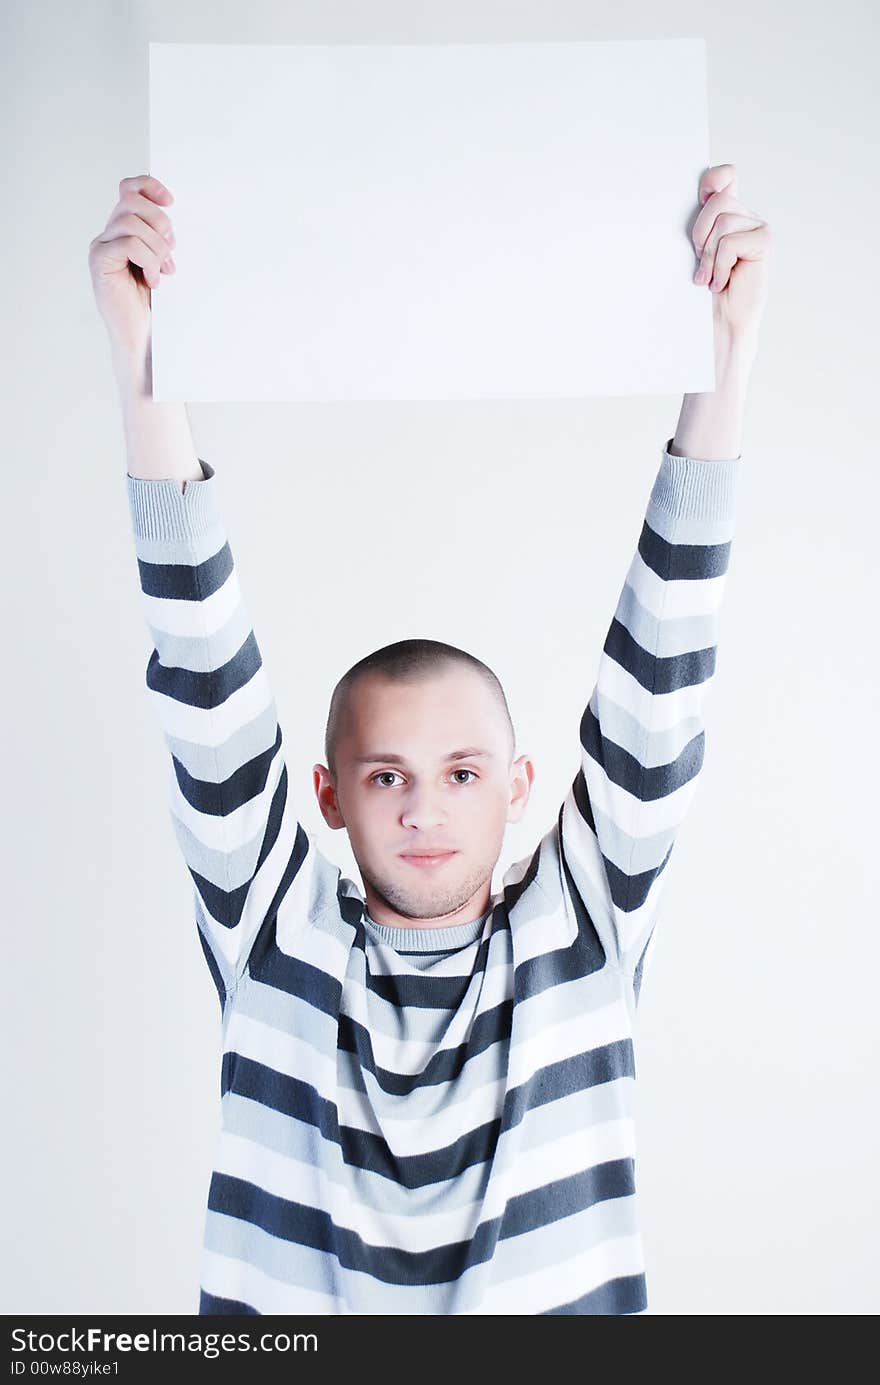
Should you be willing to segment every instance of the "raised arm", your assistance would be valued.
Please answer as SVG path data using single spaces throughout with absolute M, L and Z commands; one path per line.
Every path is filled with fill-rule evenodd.
M 90 245 L 89 262 L 97 303 L 108 328 L 128 447 L 126 484 L 145 615 L 153 646 L 146 667 L 146 683 L 170 756 L 170 807 L 173 825 L 192 880 L 199 937 L 222 1004 L 240 979 L 261 925 L 268 920 L 273 930 L 282 904 L 291 929 L 310 910 L 312 872 L 300 868 L 320 855 L 293 810 L 275 705 L 241 591 L 221 512 L 213 468 L 197 457 L 184 404 L 153 402 L 150 351 L 150 293 L 169 264 L 165 207 L 172 197 L 157 180 L 145 175 L 120 182 L 120 199 L 102 233 Z
M 203 479 L 180 484 L 174 479 L 147 480 L 127 475 L 126 481 L 144 610 L 153 645 L 146 667 L 146 683 L 171 759 L 169 790 L 172 823 L 194 886 L 194 902 L 199 934 L 221 1001 L 237 985 L 260 925 L 286 894 L 300 866 L 316 848 L 294 813 L 276 706 L 240 588 L 237 571 L 221 515 L 213 467 L 202 460 Z
M 710 461 L 672 455 L 669 440 L 655 480 L 638 541 L 601 653 L 597 680 L 580 723 L 580 766 L 558 816 L 562 859 L 608 955 L 639 985 L 646 946 L 651 939 L 672 845 L 698 784 L 704 757 L 704 702 L 715 676 L 718 617 L 729 562 L 739 459 Z
M 738 200 L 734 164 L 709 167 L 699 179 L 699 211 L 690 233 L 698 263 L 693 280 L 712 292 L 716 387 L 712 392 L 685 395 L 674 439 L 668 441 L 650 497 L 637 546 L 604 645 L 595 686 L 580 723 L 580 766 L 559 814 L 557 827 L 563 861 L 586 910 L 580 917 L 585 928 L 591 921 L 607 956 L 631 978 L 637 996 L 657 921 L 659 903 L 675 838 L 695 792 L 703 765 L 705 744 L 704 703 L 715 676 L 719 610 L 729 565 L 745 398 L 768 291 L 768 253 L 772 240 L 768 224 Z

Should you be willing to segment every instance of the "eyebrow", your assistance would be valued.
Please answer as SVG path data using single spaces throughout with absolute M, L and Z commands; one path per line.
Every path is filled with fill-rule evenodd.
M 354 764 L 369 764 L 382 762 L 402 765 L 406 763 L 405 757 L 392 753 L 372 753 L 360 756 L 354 758 Z M 450 762 L 461 759 L 482 757 L 491 758 L 493 752 L 476 747 L 467 747 L 450 753 L 445 757 L 445 762 Z

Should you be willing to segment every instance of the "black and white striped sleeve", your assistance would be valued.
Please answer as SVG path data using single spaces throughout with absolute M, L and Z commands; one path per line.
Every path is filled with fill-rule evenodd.
M 654 931 L 667 866 L 677 833 L 693 797 L 704 761 L 706 697 L 715 677 L 719 611 L 727 575 L 734 524 L 735 498 L 741 459 L 707 461 L 670 454 L 671 438 L 664 450 L 634 554 L 604 644 L 596 682 L 579 726 L 580 764 L 557 819 L 562 859 L 613 960 L 639 985 Z
M 219 505 L 214 468 L 200 459 L 204 479 L 185 482 L 126 477 L 145 617 L 153 645 L 146 667 L 146 683 L 170 756 L 169 793 L 172 824 L 192 880 L 199 938 L 222 1004 L 239 980 L 255 937 L 269 909 L 274 907 L 314 845 L 297 818 L 291 801 L 284 750 L 274 699 L 240 588 Z

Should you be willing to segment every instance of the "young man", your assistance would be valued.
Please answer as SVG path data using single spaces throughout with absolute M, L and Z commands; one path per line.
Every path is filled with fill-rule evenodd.
M 239 588 L 212 467 L 195 456 L 182 406 L 152 404 L 149 383 L 149 292 L 168 263 L 168 191 L 149 176 L 123 180 L 119 205 L 89 253 L 98 304 L 110 330 L 128 441 L 127 487 L 140 580 L 153 644 L 145 676 L 171 758 L 171 816 L 193 883 L 197 930 L 222 1007 L 222 1124 L 207 1202 L 199 1313 L 632 1314 L 648 1311 L 635 1179 L 633 1038 L 635 1013 L 673 843 L 698 781 L 704 750 L 703 703 L 715 671 L 717 621 L 732 541 L 743 407 L 766 291 L 767 226 L 738 203 L 730 164 L 704 173 L 693 239 L 715 295 L 716 392 L 685 397 L 676 435 L 666 443 L 635 551 L 600 657 L 598 679 L 579 726 L 579 767 L 551 830 L 490 892 L 506 824 L 523 816 L 533 775 L 528 757 L 518 757 L 505 697 L 491 670 L 468 653 L 428 640 L 402 641 L 366 657 L 335 689 L 314 786 L 326 822 L 349 833 L 364 893 L 325 857 L 298 818 L 271 691 Z

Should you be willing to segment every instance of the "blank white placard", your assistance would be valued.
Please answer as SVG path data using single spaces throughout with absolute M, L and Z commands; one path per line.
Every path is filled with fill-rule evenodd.
M 152 294 L 154 399 L 214 402 L 391 399 L 538 398 L 713 391 L 712 294 L 692 282 L 696 260 L 689 234 L 698 210 L 698 180 L 709 163 L 705 40 L 697 37 L 656 40 L 408 44 L 269 45 L 150 43 L 150 171 L 172 189 L 176 268 Z

